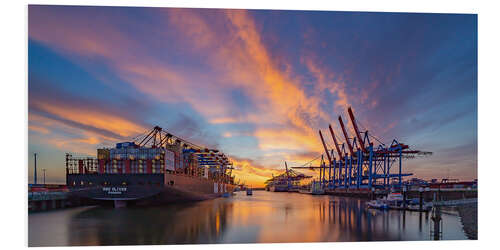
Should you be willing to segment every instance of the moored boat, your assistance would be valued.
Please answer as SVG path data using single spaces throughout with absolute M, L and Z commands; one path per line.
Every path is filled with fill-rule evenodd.
M 366 204 L 369 208 L 380 209 L 384 210 L 389 208 L 389 206 L 382 200 L 378 199 L 376 200 L 372 200 L 366 203 Z

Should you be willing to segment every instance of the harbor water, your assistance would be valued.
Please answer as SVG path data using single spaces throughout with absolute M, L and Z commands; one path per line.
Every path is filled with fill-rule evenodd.
M 93 206 L 32 213 L 28 214 L 28 246 L 81 246 L 94 245 L 189 244 L 212 243 L 252 243 L 377 241 L 431 240 L 433 227 L 430 213 L 424 213 L 392 210 L 387 212 L 366 208 L 364 199 L 329 196 L 325 195 L 317 196 L 295 193 L 277 193 L 262 191 L 254 191 L 252 196 L 247 196 L 245 192 L 238 192 L 229 197 L 193 203 L 176 204 L 167 206 L 114 208 Z M 442 213 L 441 239 L 446 240 L 458 240 L 467 239 L 459 215 L 453 211 Z

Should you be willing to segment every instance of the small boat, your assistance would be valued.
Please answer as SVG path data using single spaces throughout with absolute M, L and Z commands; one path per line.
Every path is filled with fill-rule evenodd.
M 251 188 L 247 188 L 246 191 L 247 196 L 249 196 L 253 194 L 252 189 Z
M 403 195 L 400 193 L 396 193 L 392 192 L 394 193 L 390 193 L 384 198 L 389 202 L 397 202 L 395 203 L 403 202 Z
M 381 199 L 376 199 L 366 203 L 369 208 L 381 209 L 385 210 L 391 208 L 396 209 L 394 208 L 399 208 L 403 202 L 403 195 L 400 193 L 394 192 L 390 192 L 392 193 L 387 194 L 387 196 Z
M 383 200 L 377 199 L 378 200 L 373 200 L 366 203 L 369 208 L 380 209 L 384 210 L 389 208 L 388 204 Z

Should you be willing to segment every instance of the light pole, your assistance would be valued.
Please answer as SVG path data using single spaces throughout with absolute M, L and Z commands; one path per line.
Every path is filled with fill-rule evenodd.
M 47 176 L 45 175 L 46 169 L 42 169 L 43 171 L 43 180 L 44 186 L 46 184 L 45 180 L 47 179 L 45 177 Z
M 422 212 L 423 204 L 423 192 L 425 190 L 421 187 L 420 186 L 418 190 L 419 192 L 419 211 Z

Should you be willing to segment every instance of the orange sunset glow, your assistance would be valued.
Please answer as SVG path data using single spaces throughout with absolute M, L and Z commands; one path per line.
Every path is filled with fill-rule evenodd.
M 317 164 L 324 151 L 318 135 L 319 128 L 326 134 L 330 123 L 338 136 L 342 135 L 337 116 L 342 116 L 350 134 L 354 132 L 345 109 L 352 107 L 361 126 L 385 143 L 390 143 L 395 138 L 416 148 L 433 152 L 433 157 L 408 161 L 406 168 L 420 178 L 449 177 L 464 179 L 477 179 L 477 68 L 468 66 L 476 58 L 477 42 L 461 39 L 460 35 L 473 36 L 468 29 L 456 29 L 475 23 L 457 18 L 439 31 L 432 25 L 416 25 L 427 20 L 427 16 L 394 16 L 387 20 L 375 13 L 367 14 L 354 23 L 352 13 L 203 9 L 45 6 L 30 6 L 28 31 L 29 143 L 29 154 L 38 153 L 40 165 L 47 169 L 48 182 L 64 183 L 64 153 L 95 156 L 97 147 L 112 147 L 118 142 L 129 141 L 157 125 L 177 136 L 201 146 L 220 149 L 233 160 L 235 178 L 254 187 L 262 187 L 266 180 L 283 172 L 285 160 L 293 168 L 317 159 L 310 164 Z M 29 159 L 29 179 L 33 179 L 33 161 Z M 394 42 L 404 39 L 416 41 L 404 45 Z M 333 148 L 332 138 L 327 134 L 327 147 Z M 386 34 L 390 31 L 393 36 L 390 40 L 377 34 Z M 299 170 L 305 174 L 316 175 L 312 170 Z M 441 54 L 454 55 L 445 58 Z

